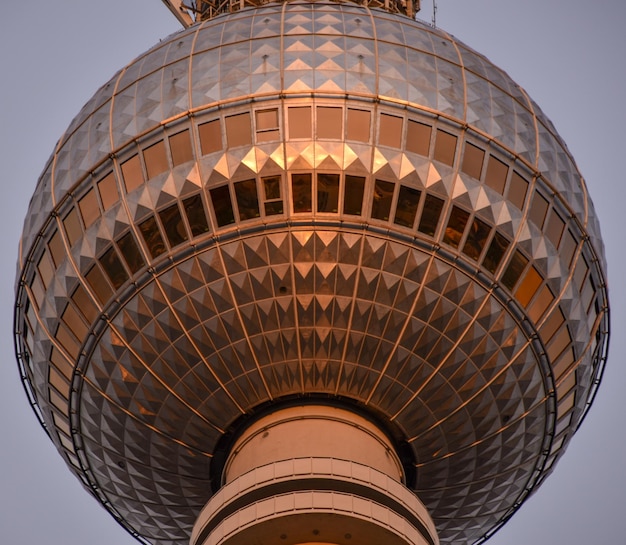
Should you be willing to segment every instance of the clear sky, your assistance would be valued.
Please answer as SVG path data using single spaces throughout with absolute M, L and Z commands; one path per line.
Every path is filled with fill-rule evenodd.
M 564 138 L 583 173 L 600 218 L 609 264 L 609 293 L 611 305 L 612 333 L 608 366 L 594 406 L 551 477 L 491 541 L 490 545 L 605 544 L 625 543 L 623 513 L 626 502 L 626 410 L 622 400 L 626 395 L 626 285 L 622 277 L 626 263 L 626 232 L 618 222 L 626 217 L 626 184 L 621 166 L 626 156 L 626 31 L 626 3 L 621 0 L 438 0 L 437 25 L 485 55 L 509 73 L 544 110 Z M 136 542 L 81 488 L 39 426 L 21 386 L 14 357 L 12 326 L 17 247 L 28 202 L 38 177 L 59 136 L 96 89 L 133 58 L 180 27 L 159 0 L 109 0 L 102 2 L 32 0 L 5 2 L 0 17 L 0 153 L 4 196 L 0 201 L 1 256 L 0 267 L 0 352 L 4 354 L 0 369 L 0 542 L 13 545 L 131 545 Z M 432 21 L 432 0 L 423 0 L 420 18 Z

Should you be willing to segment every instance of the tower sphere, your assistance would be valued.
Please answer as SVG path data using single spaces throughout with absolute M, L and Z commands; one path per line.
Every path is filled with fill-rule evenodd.
M 411 531 L 421 528 L 424 543 L 436 543 L 427 511 L 441 543 L 475 543 L 492 535 L 549 474 L 589 408 L 605 365 L 608 337 L 608 307 L 603 250 L 598 223 L 583 180 L 567 148 L 538 106 L 501 69 L 444 31 L 386 11 L 348 2 L 278 2 L 217 16 L 173 34 L 130 63 L 94 94 L 59 140 L 31 199 L 20 248 L 15 317 L 16 350 L 24 385 L 38 417 L 71 470 L 117 520 L 143 543 L 187 543 L 198 520 L 192 543 L 235 543 L 244 537 L 213 537 L 228 521 L 219 503 L 245 476 L 297 465 L 293 460 L 309 460 L 308 472 L 358 496 L 357 469 L 368 468 L 374 482 L 388 482 L 395 511 L 411 522 L 405 536 L 374 520 L 372 534 L 411 544 Z M 323 445 L 316 432 L 347 438 L 349 427 L 376 452 L 390 453 L 386 463 L 370 462 L 367 454 Z M 278 542 L 301 543 L 270 523 L 262 530 Z M 308 420 L 301 440 L 290 443 L 292 420 Z M 287 458 L 262 444 L 265 432 L 290 452 Z M 361 493 L 380 499 L 383 488 Z M 349 543 L 348 531 L 332 543 Z M 324 471 L 319 460 L 334 461 Z

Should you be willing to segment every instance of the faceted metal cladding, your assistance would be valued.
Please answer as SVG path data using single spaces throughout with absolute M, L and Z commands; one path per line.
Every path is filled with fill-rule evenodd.
M 23 381 L 36 413 L 71 469 L 117 520 L 143 543 L 187 543 L 196 516 L 217 489 L 211 483 L 220 446 L 241 419 L 275 403 L 302 396 L 340 400 L 385 422 L 398 444 L 404 443 L 415 475 L 407 480 L 434 519 L 441 543 L 477 542 L 492 534 L 549 473 L 590 406 L 604 367 L 608 335 L 608 309 L 603 251 L 598 223 L 584 183 L 568 151 L 543 113 L 509 77 L 481 56 L 442 31 L 396 15 L 351 4 L 290 2 L 243 10 L 206 21 L 167 38 L 123 69 L 96 93 L 62 136 L 32 196 L 21 242 L 15 320 L 16 347 Z

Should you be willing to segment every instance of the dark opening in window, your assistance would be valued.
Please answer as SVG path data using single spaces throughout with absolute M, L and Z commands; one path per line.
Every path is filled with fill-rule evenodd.
M 159 216 L 161 220 L 166 236 L 171 247 L 173 247 L 185 241 L 188 237 L 178 205 L 176 203 L 159 212 Z
M 400 187 L 394 222 L 395 223 L 407 227 L 412 227 L 414 223 L 421 193 L 419 190 L 402 185 Z
M 292 184 L 293 206 L 294 213 L 307 212 L 312 212 L 312 175 L 309 173 L 304 173 L 302 174 L 292 174 Z
M 156 220 L 154 216 L 151 216 L 139 224 L 139 229 L 143 237 L 149 252 L 153 259 L 164 253 L 166 250 L 165 244 L 158 227 Z
M 485 269 L 494 274 L 500 263 L 509 244 L 509 241 L 503 236 L 500 233 L 496 232 L 491 242 L 487 252 L 483 260 L 482 265 Z
M 127 264 L 129 269 L 133 274 L 140 270 L 145 264 L 132 232 L 129 232 L 122 236 L 117 242 L 119 248 Z
M 344 198 L 343 213 L 353 215 L 361 215 L 362 209 L 364 191 L 365 181 L 365 177 L 349 175 L 345 175 L 345 179 Z
M 234 184 L 235 192 L 238 208 L 240 220 L 245 220 L 260 217 L 258 198 L 255 178 L 249 180 L 241 181 Z
M 198 194 L 183 200 L 183 208 L 186 214 L 193 238 L 209 231 L 209 227 L 207 218 L 200 194 Z
M 119 289 L 128 279 L 128 275 L 122 264 L 122 263 L 115 251 L 114 247 L 110 247 L 100 258 L 99 260 L 105 272 L 111 281 L 115 289 Z
M 470 228 L 463 250 L 466 255 L 477 261 L 483 249 L 491 231 L 491 227 L 487 224 L 479 219 L 475 218 Z
M 423 209 L 418 228 L 419 231 L 430 236 L 434 236 L 437 228 L 444 202 L 443 200 L 432 195 L 427 194 L 425 200 Z
M 444 233 L 443 242 L 457 248 L 463 235 L 469 217 L 469 213 L 462 209 L 454 205 L 447 225 Z
M 217 223 L 221 227 L 235 222 L 234 214 L 229 189 L 227 185 L 222 185 L 224 186 L 217 187 L 210 190 L 210 194 Z

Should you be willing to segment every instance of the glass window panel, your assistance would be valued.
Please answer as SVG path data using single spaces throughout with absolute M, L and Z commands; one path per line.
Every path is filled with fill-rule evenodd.
M 163 140 L 158 142 L 143 150 L 143 155 L 147 173 L 148 179 L 150 179 L 170 169 L 169 166 L 166 154 L 165 144 Z
M 49 381 L 52 386 L 66 398 L 69 398 L 70 388 L 70 382 L 52 366 L 49 369 Z
M 292 195 L 293 211 L 296 213 L 312 211 L 312 175 L 309 173 L 305 173 L 301 174 L 292 174 Z
M 235 219 L 228 185 L 222 185 L 224 186 L 217 187 L 210 190 L 210 194 L 216 219 L 218 226 L 223 226 L 234 223 Z
M 48 248 L 53 261 L 55 266 L 58 267 L 65 257 L 66 256 L 65 249 L 61 235 L 60 231 L 56 230 L 48 243 Z
M 528 315 L 533 322 L 537 323 L 554 300 L 554 296 L 548 286 L 544 285 L 540 290 L 538 295 L 528 309 Z
M 125 162 L 121 164 L 122 175 L 127 194 L 130 193 L 144 183 L 144 179 L 139 156 L 137 154 Z
M 191 132 L 187 129 L 169 137 L 169 142 L 172 160 L 172 165 L 177 166 L 194 159 L 190 133 Z
M 561 258 L 566 264 L 569 268 L 575 250 L 577 245 L 573 235 L 569 229 L 565 230 L 565 231 L 561 241 L 560 250 L 560 254 Z
M 281 195 L 281 176 L 272 176 L 268 177 L 262 178 L 263 188 L 266 202 L 265 203 L 265 215 L 275 215 L 283 213 L 283 203 L 280 199 Z
M 71 430 L 68 421 L 62 417 L 57 414 L 59 413 L 52 413 L 53 420 L 55 426 L 65 433 L 67 436 L 71 436 Z
M 178 205 L 176 203 L 159 212 L 159 217 L 163 226 L 167 239 L 171 247 L 173 247 L 189 239 L 187 233 Z
M 249 219 L 258 218 L 260 215 L 256 181 L 254 178 L 249 180 L 241 181 L 234 184 L 235 192 L 239 215 L 241 221 Z
M 209 231 L 208 221 L 200 193 L 183 200 L 183 208 L 186 214 L 189 224 L 193 238 L 199 236 Z
M 85 278 L 91 289 L 98 299 L 101 304 L 106 303 L 113 293 L 113 292 L 105 278 L 103 273 L 102 273 L 97 265 L 95 265 L 86 273 Z
M 311 115 L 311 109 L 310 105 L 305 107 L 289 107 L 288 110 L 289 134 L 290 138 L 311 138 L 312 134 Z
M 370 124 L 371 112 L 366 110 L 350 109 L 347 110 L 347 122 L 346 139 L 348 140 L 362 142 L 369 142 L 370 130 Z
M 365 182 L 365 177 L 358 176 L 346 175 L 345 180 L 343 212 L 343 214 L 357 215 L 360 216 L 362 212 L 362 208 Z
M 389 219 L 390 212 L 395 184 L 380 180 L 376 180 L 374 189 L 372 207 L 372 218 L 380 219 L 385 221 Z
M 461 171 L 476 179 L 480 179 L 482 171 L 483 163 L 485 152 L 481 149 L 466 141 L 465 144 Z
M 35 275 L 30 285 L 31 290 L 34 301 L 34 305 L 39 309 L 40 308 L 45 296 L 45 291 L 43 285 L 39 276 Z
M 400 148 L 402 144 L 402 140 L 403 118 L 382 113 L 380 114 L 379 139 L 379 145 L 396 148 Z
M 530 267 L 524 276 L 515 293 L 515 297 L 522 306 L 526 307 L 537 291 L 543 280 L 543 279 L 535 267 Z
M 468 212 L 456 206 L 453 206 L 447 226 L 444 233 L 443 242 L 455 248 L 457 248 L 463 235 L 469 216 Z
M 574 282 L 580 292 L 583 286 L 583 283 L 587 275 L 589 269 L 585 258 L 581 255 L 577 262 L 574 274 Z
M 522 274 L 525 268 L 528 263 L 528 259 L 519 252 L 519 250 L 516 250 L 508 266 L 503 275 L 502 280 L 503 285 L 510 290 L 515 286 Z
M 450 166 L 453 166 L 456 150 L 457 137 L 454 135 L 438 129 L 436 133 L 436 137 L 434 153 L 433 157 L 434 159 Z
M 282 200 L 278 201 L 274 201 L 266 202 L 264 206 L 265 208 L 265 213 L 267 216 L 274 215 L 278 215 L 283 213 L 283 204 Z
M 72 306 L 68 304 L 65 309 L 61 317 L 62 321 L 76 337 L 80 340 L 84 339 L 88 331 L 88 328 L 81 318 L 76 310 Z
M 256 118 L 256 131 L 278 129 L 278 111 L 276 107 L 272 109 L 258 110 L 255 112 Z
M 100 211 L 95 191 L 94 189 L 90 189 L 78 202 L 79 209 L 85 226 L 87 228 L 93 224 L 100 216 Z
M 63 220 L 63 223 L 68 239 L 71 247 L 82 235 L 82 230 L 76 209 L 74 207 L 65 217 Z
M 69 361 L 62 353 L 60 350 L 53 346 L 50 353 L 50 360 L 57 370 L 59 370 L 67 379 L 69 382 L 72 378 L 74 367 L 74 363 Z
M 316 108 L 317 116 L 317 122 L 316 126 L 317 134 L 317 138 L 324 139 L 341 139 L 343 134 L 342 117 L 343 119 L 343 109 L 340 107 L 329 107 L 319 106 Z
M 266 177 L 262 179 L 264 187 L 265 195 L 266 200 L 281 199 L 281 189 L 280 185 L 281 179 L 279 176 L 273 176 L 271 177 Z
M 562 356 L 559 358 L 557 363 L 553 364 L 553 372 L 557 380 L 561 378 L 568 369 L 575 361 L 574 354 L 572 349 L 571 349 L 564 352 Z M 561 410 L 561 404 L 559 404 L 559 410 Z M 559 393 L 561 390 L 559 388 Z
M 265 142 L 279 139 L 278 108 L 272 108 L 274 109 L 258 110 L 255 112 L 257 137 L 257 142 Z
M 509 244 L 509 241 L 503 236 L 500 233 L 496 232 L 491 242 L 488 250 L 483 260 L 482 265 L 485 269 L 494 274 L 500 263 Z
M 39 261 L 37 266 L 37 270 L 43 284 L 46 289 L 49 285 L 54 275 L 54 268 L 52 264 L 51 260 L 47 251 L 42 255 Z
M 116 242 L 126 262 L 130 271 L 134 274 L 140 270 L 145 264 L 144 260 L 138 247 L 134 237 L 131 231 L 129 231 Z
M 557 307 L 554 311 L 542 326 L 540 330 L 540 333 L 544 342 L 547 344 L 565 320 L 560 308 Z
M 424 206 L 418 227 L 418 230 L 423 233 L 430 236 L 434 236 L 437 228 L 444 202 L 443 200 L 437 197 L 427 194 L 425 198 Z
M 485 179 L 485 183 L 490 187 L 502 195 L 503 194 L 509 167 L 501 161 L 490 155 L 489 157 Z
M 491 227 L 480 219 L 475 218 L 471 226 L 462 252 L 474 260 L 477 261 L 485 245 L 491 231 Z
M 556 360 L 559 356 L 567 347 L 571 342 L 571 337 L 568 330 L 567 326 L 563 326 L 548 345 L 547 348 L 547 353 L 550 360 L 552 361 Z
M 72 358 L 75 359 L 77 358 L 80 350 L 80 344 L 76 339 L 63 324 L 59 324 L 55 337 L 56 339 Z
M 71 297 L 71 299 L 79 310 L 87 320 L 90 323 L 94 322 L 98 317 L 99 313 L 97 308 L 89 295 L 82 285 L 78 285 Z
M 321 212 L 338 213 L 339 181 L 340 177 L 339 174 L 335 174 L 317 173 L 317 211 Z
M 428 156 L 430 147 L 430 141 L 432 128 L 428 125 L 414 121 L 409 119 L 407 127 L 406 149 L 411 152 L 419 154 L 424 156 Z
M 166 249 L 164 241 L 159 230 L 158 225 L 154 216 L 151 216 L 138 225 L 141 233 L 150 254 L 153 259 L 164 253 Z
M 525 199 L 528 187 L 528 182 L 523 178 L 516 172 L 514 171 L 510 181 L 510 185 L 508 193 L 508 200 L 518 208 L 523 209 Z
M 200 141 L 200 146 L 202 155 L 205 155 L 219 151 L 223 149 L 222 142 L 221 126 L 220 119 L 217 119 L 204 123 L 198 126 L 198 133 Z
M 394 221 L 394 223 L 407 227 L 413 227 L 421 194 L 419 190 L 409 187 L 401 185 L 399 191 L 398 199 Z
M 119 289 L 128 279 L 128 274 L 124 268 L 113 246 L 111 247 L 98 259 L 103 269 L 111 281 L 115 289 Z
M 67 400 L 63 399 L 63 397 L 58 394 L 53 390 L 49 390 L 49 395 L 50 401 L 54 407 L 67 416 L 69 416 L 68 414 L 69 408 Z
M 545 230 L 545 234 L 555 247 L 558 247 L 561 239 L 562 234 L 564 229 L 565 223 L 557 213 L 554 209 L 553 209 L 548 219 L 547 225 Z
M 119 199 L 119 195 L 114 174 L 111 172 L 97 183 L 99 193 L 103 208 L 106 211 L 112 207 Z
M 240 114 L 229 116 L 225 118 L 227 144 L 229 148 L 249 145 L 252 143 L 250 114 L 248 111 Z
M 542 229 L 548 208 L 548 201 L 539 193 L 536 190 L 533 196 L 531 205 L 528 216 L 530 220 L 540 229 Z

